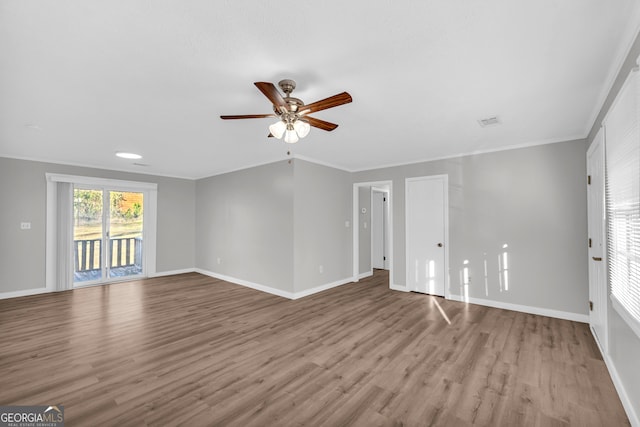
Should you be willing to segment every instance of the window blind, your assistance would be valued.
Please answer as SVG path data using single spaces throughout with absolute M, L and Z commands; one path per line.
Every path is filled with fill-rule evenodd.
M 608 274 L 613 306 L 640 337 L 640 92 L 639 71 L 633 71 L 617 97 L 609 113 L 605 124 L 606 142 L 606 193 Z

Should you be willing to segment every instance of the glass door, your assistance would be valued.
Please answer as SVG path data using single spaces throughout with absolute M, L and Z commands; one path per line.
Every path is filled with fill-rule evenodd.
M 103 243 L 104 239 L 103 214 L 103 190 L 97 189 L 86 189 L 74 188 L 73 201 L 73 218 L 74 222 L 73 235 L 74 285 L 94 283 L 103 280 Z
M 110 211 L 108 229 L 109 229 L 108 274 L 109 278 L 141 275 L 143 271 L 142 260 L 143 225 L 143 193 L 133 192 L 109 191 Z
M 73 244 L 74 276 L 74 286 L 79 286 L 106 282 L 143 274 L 143 221 L 144 193 L 78 187 L 74 189 L 73 205 L 74 223 Z

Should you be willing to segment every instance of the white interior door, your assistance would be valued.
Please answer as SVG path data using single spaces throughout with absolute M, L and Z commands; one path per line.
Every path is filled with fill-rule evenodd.
M 384 203 L 385 193 L 383 192 L 372 190 L 371 199 L 371 217 L 372 249 L 372 268 L 377 269 L 385 269 L 385 252 L 384 207 Z
M 594 336 L 598 341 L 603 352 L 607 352 L 607 288 L 605 256 L 606 258 L 605 241 L 604 210 L 604 132 L 601 128 L 587 153 L 588 193 L 588 203 L 589 287 L 589 320 Z
M 407 289 L 409 290 L 441 296 L 445 296 L 447 271 L 446 270 L 446 235 L 447 213 L 447 176 L 435 176 L 431 177 L 411 178 L 406 180 L 406 227 Z

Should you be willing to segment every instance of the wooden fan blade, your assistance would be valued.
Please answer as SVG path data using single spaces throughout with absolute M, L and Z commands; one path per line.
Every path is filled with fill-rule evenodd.
M 304 120 L 308 121 L 309 125 L 326 131 L 331 131 L 337 128 L 339 126 L 338 125 L 330 122 L 307 116 L 305 116 Z
M 323 110 L 352 102 L 352 98 L 346 91 L 341 93 L 301 107 L 299 113 L 302 114 L 306 114 L 315 112 Z
M 276 115 L 274 114 L 256 114 L 252 115 L 223 115 L 219 117 L 224 120 L 237 119 L 248 119 L 259 118 L 276 117 Z
M 273 104 L 277 106 L 281 109 L 287 109 L 287 105 L 282 96 L 276 87 L 272 83 L 268 82 L 255 82 L 254 84 Z

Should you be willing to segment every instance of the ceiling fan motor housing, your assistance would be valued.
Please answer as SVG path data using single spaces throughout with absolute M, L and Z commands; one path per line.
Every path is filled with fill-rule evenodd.
M 296 83 L 294 80 L 288 79 L 282 79 L 278 84 L 282 91 L 288 96 L 296 87 Z
M 281 108 L 277 105 L 273 106 L 274 111 L 277 115 L 282 117 L 285 122 L 294 121 L 296 117 L 292 115 L 287 113 L 295 113 L 304 105 L 303 101 L 297 98 L 290 96 L 291 92 L 296 88 L 296 81 L 289 79 L 282 79 L 278 84 L 281 89 L 285 95 L 284 100 L 286 103 L 288 108 L 288 112 L 283 112 Z
M 304 102 L 297 98 L 293 97 L 285 97 L 284 100 L 287 104 L 288 108 L 288 113 L 297 113 L 303 105 L 304 107 Z M 275 113 L 280 116 L 287 113 L 283 113 L 278 105 L 274 105 L 273 108 Z

